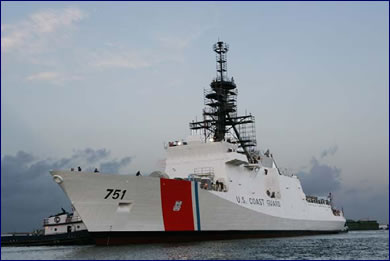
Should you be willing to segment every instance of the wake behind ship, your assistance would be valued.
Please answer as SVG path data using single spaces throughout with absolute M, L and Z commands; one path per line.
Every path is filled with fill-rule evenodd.
M 164 172 L 155 171 L 148 176 L 140 176 L 64 171 L 57 170 L 51 171 L 54 181 L 60 185 L 81 217 L 90 233 L 99 245 L 223 239 L 257 237 L 293 236 L 342 232 L 346 220 L 341 211 L 334 208 L 331 199 L 305 195 L 299 179 L 294 175 L 284 175 L 279 171 L 272 154 L 268 151 L 262 153 L 258 150 L 255 132 L 255 118 L 251 115 L 237 115 L 237 86 L 233 79 L 227 76 L 227 54 L 229 46 L 220 40 L 213 46 L 217 59 L 217 75 L 210 85 L 210 89 L 205 91 L 205 107 L 202 121 L 194 121 L 189 124 L 193 134 L 185 140 L 169 142 L 166 148 L 166 166 Z

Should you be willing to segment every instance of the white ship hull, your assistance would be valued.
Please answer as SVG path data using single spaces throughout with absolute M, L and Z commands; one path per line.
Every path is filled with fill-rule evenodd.
M 287 236 L 326 233 L 336 233 L 342 231 L 345 223 L 344 217 L 334 215 L 329 205 L 310 204 L 304 200 L 293 205 L 294 199 L 286 197 L 276 200 L 267 199 L 262 195 L 241 193 L 233 188 L 226 192 L 206 190 L 199 188 L 199 183 L 195 182 L 180 180 L 105 174 L 61 171 L 53 171 L 52 174 L 68 196 L 90 232 L 95 238 L 97 243 L 107 245 L 134 242 L 151 242 L 173 240 L 225 239 L 229 238 L 254 237 Z M 107 196 L 109 189 L 118 190 L 117 195 Z

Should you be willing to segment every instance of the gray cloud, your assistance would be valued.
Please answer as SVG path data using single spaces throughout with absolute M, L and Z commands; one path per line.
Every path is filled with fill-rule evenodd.
M 325 150 L 321 153 L 321 158 L 324 158 L 329 155 L 333 156 L 337 151 L 338 150 L 338 146 L 336 145 L 334 146 L 329 148 Z
M 374 191 L 365 189 L 356 189 L 338 192 L 335 195 L 336 202 L 338 206 L 343 207 L 345 215 L 348 219 L 376 219 L 379 223 L 384 224 L 389 224 L 389 191 L 387 185 L 382 185 L 384 186 L 377 187 Z
M 131 157 L 125 157 L 118 161 L 119 160 L 115 160 L 107 162 L 101 163 L 100 166 L 101 172 L 108 173 L 119 173 L 121 168 L 127 166 L 131 161 Z
M 74 157 L 84 158 L 86 159 L 88 163 L 93 163 L 105 158 L 107 158 L 110 154 L 110 152 L 105 149 L 102 149 L 94 150 L 90 148 L 87 148 L 87 149 L 79 151 L 78 150 Z
M 314 156 L 310 163 L 309 170 L 308 172 L 304 171 L 300 171 L 297 175 L 300 179 L 302 184 L 303 189 L 306 194 L 312 194 L 326 196 L 329 192 L 333 192 L 339 190 L 341 183 L 340 177 L 341 169 L 324 164 L 319 162 Z
M 109 158 L 110 152 L 105 149 L 100 149 L 96 150 L 89 148 L 75 151 L 71 157 L 59 159 L 49 159 L 39 160 L 33 155 L 20 150 L 16 155 L 6 155 L 1 159 L 1 228 L 2 232 L 21 231 L 31 231 L 34 229 L 42 227 L 42 219 L 50 215 L 59 212 L 61 207 L 63 207 L 70 211 L 70 203 L 60 188 L 53 182 L 48 170 L 53 169 L 67 169 L 81 165 L 85 169 L 92 169 L 96 166 L 106 167 L 117 172 L 120 168 L 129 164 L 131 160 L 129 156 L 119 160 L 114 160 L 105 162 L 100 165 L 100 162 Z
M 348 189 L 348 184 L 343 184 L 341 178 L 341 169 L 334 166 L 330 166 L 320 161 L 329 156 L 335 155 L 338 149 L 337 145 L 330 148 L 323 151 L 320 155 L 320 160 L 314 157 L 312 159 L 309 165 L 296 174 L 300 179 L 303 189 L 306 194 L 325 196 L 331 191 L 334 196 L 334 201 L 336 206 L 340 208 L 343 207 L 346 218 L 353 219 L 376 219 L 381 223 L 389 223 L 389 195 L 388 184 L 386 184 L 373 190 L 362 183 L 361 186 Z

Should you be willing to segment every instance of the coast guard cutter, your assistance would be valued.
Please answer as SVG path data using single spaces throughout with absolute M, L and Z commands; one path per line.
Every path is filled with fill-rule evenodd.
M 285 175 L 280 172 L 271 153 L 261 153 L 257 148 L 255 129 L 255 119 L 253 115 L 237 115 L 237 86 L 233 79 L 227 77 L 227 59 L 228 45 L 220 40 L 213 47 L 217 58 L 217 76 L 211 83 L 209 89 L 204 92 L 205 106 L 202 121 L 194 121 L 189 124 L 192 134 L 188 139 L 169 142 L 166 147 L 166 166 L 164 172 L 155 171 L 148 176 L 141 176 L 80 172 L 57 170 L 51 171 L 54 181 L 60 185 L 81 217 L 90 233 L 99 245 L 108 245 L 134 243 L 262 237 L 307 235 L 325 233 L 337 233 L 343 231 L 345 220 L 342 211 L 334 209 L 331 199 L 305 195 L 299 179 L 294 175 Z

